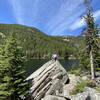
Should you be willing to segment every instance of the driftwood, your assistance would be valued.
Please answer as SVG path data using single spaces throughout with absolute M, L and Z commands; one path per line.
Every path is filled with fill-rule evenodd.
M 68 80 L 67 72 L 66 71 L 59 62 L 60 61 L 51 61 L 53 60 L 50 61 L 45 64 L 40 68 L 28 77 L 26 80 L 31 80 L 32 82 L 32 86 L 30 87 L 30 91 L 32 100 L 40 100 L 47 95 L 58 95 L 62 93 L 63 91 L 62 92 L 63 88 L 63 84 L 65 84 Z

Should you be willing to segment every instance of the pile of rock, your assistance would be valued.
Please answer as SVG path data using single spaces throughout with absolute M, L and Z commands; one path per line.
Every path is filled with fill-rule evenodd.
M 65 99 L 59 99 L 61 98 L 65 98 L 63 97 L 59 97 L 63 95 L 63 87 L 69 80 L 68 76 L 66 71 L 59 62 L 60 61 L 51 61 L 53 60 L 50 61 L 45 64 L 35 72 L 29 76 L 26 80 L 29 80 L 27 81 L 31 80 L 32 84 L 32 85 L 30 89 L 30 93 L 33 100 L 48 100 L 45 98 L 50 98 L 50 95 L 52 95 L 52 97 L 51 98 L 58 98 L 56 97 L 60 98 L 55 100 L 63 100 Z M 48 99 L 50 100 L 54 100 L 55 99 Z
M 78 93 L 80 94 L 70 96 L 70 94 L 69 93 L 80 80 L 80 76 L 76 76 L 73 74 L 69 74 L 69 78 L 66 71 L 63 67 L 59 62 L 60 61 L 51 61 L 53 60 L 50 61 L 45 64 L 40 68 L 32 74 L 25 80 L 30 81 L 31 81 L 30 93 L 31 95 L 31 100 L 100 100 L 100 93 L 99 93 L 94 89 L 87 87 L 84 88 L 84 92 L 82 93 Z M 81 77 L 84 81 L 85 80 L 89 77 L 88 76 L 85 76 Z M 99 77 L 98 77 L 97 80 L 99 84 Z
M 69 98 L 72 100 L 100 100 L 100 93 L 98 93 L 95 89 L 87 87 L 86 88 L 85 86 L 84 91 L 83 93 L 80 93 L 76 95 L 74 95 Z
M 99 87 L 100 87 L 100 73 L 96 73 L 96 86 Z
M 78 81 L 79 83 L 80 79 L 80 76 L 75 76 L 75 74 L 68 74 L 69 80 L 70 78 L 70 83 L 65 85 L 64 85 L 63 89 L 63 93 L 64 97 L 70 97 L 70 91 L 74 88 Z

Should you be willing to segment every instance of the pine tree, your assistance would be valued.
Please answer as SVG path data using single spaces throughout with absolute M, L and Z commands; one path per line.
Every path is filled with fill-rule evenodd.
M 99 32 L 97 26 L 96 24 L 95 26 L 94 19 L 93 15 L 90 9 L 89 1 L 87 0 L 85 0 L 86 8 L 87 8 L 87 12 L 86 17 L 84 15 L 84 18 L 87 24 L 87 27 L 83 29 L 82 35 L 83 34 L 84 34 L 86 43 L 86 48 L 87 52 L 89 55 L 91 70 L 91 78 L 94 79 L 95 78 L 94 65 L 95 67 L 94 61 L 95 63 L 94 55 L 93 55 L 95 50 L 99 51 L 98 50 L 99 47 L 98 42 L 98 35 L 99 37 L 98 32 Z
M 24 81 L 24 73 L 25 71 L 23 70 L 24 58 L 22 56 L 21 51 L 21 47 L 18 46 L 17 41 L 14 36 L 14 34 L 10 34 L 10 35 L 6 40 L 4 45 L 2 47 L 1 45 L 0 52 L 0 99 L 2 98 L 6 98 L 11 96 L 11 100 L 16 100 L 16 97 L 17 99 L 20 95 L 24 95 L 28 94 L 28 86 L 27 82 Z
M 5 63 L 4 58 L 5 60 L 4 53 L 4 46 L 2 45 L 0 45 L 0 99 L 4 99 L 6 97 L 10 96 L 12 92 L 11 90 L 7 91 L 7 87 L 9 90 L 10 80 L 11 78 L 7 75 L 9 70 L 8 67 L 5 66 L 4 63 L 6 64 L 8 63 Z

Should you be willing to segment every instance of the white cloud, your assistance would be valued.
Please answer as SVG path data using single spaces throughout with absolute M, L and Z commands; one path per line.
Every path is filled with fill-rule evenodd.
M 70 27 L 71 30 L 75 30 L 79 28 L 80 28 L 85 25 L 85 23 L 84 19 L 80 19 L 80 18 L 76 20 Z M 93 15 L 94 15 L 95 20 L 96 22 L 99 18 L 100 20 L 100 10 L 96 10 L 98 11 L 95 11 Z
M 83 6 L 81 4 L 84 2 L 81 0 L 67 0 L 64 2 L 62 2 L 60 9 L 55 15 L 55 17 L 54 15 L 52 19 L 51 17 L 51 20 L 47 23 L 47 27 L 45 27 L 49 30 L 47 31 L 51 31 L 52 35 L 58 34 L 58 35 L 63 33 L 67 28 L 68 30 L 70 26 L 74 21 L 74 20 L 80 16 L 81 14 L 82 12 L 83 14 Z M 81 9 L 80 10 L 80 11 L 77 10 Z
M 63 33 L 67 28 L 68 30 L 70 26 L 74 21 L 76 19 L 80 16 L 83 11 L 83 6 L 81 4 L 84 2 L 81 0 L 56 0 L 56 4 L 57 3 L 59 4 L 59 8 L 55 11 L 58 11 L 54 13 L 56 14 L 53 14 L 51 18 L 49 18 L 48 22 L 47 20 L 47 24 L 44 24 L 46 26 L 44 26 L 46 30 L 50 33 L 51 31 L 51 34 L 55 35 L 59 34 L 63 34 Z M 42 20 L 41 16 L 39 16 L 39 14 L 42 15 L 39 13 L 43 13 L 42 11 L 43 9 L 39 7 L 39 5 L 43 5 L 39 3 L 43 3 L 45 4 L 44 6 L 43 4 L 44 10 L 46 6 L 46 1 L 48 0 L 41 1 L 43 0 L 8 0 L 11 5 L 13 9 L 13 12 L 18 24 L 35 25 L 35 23 L 41 22 Z M 48 12 L 49 11 L 45 12 L 47 15 L 45 16 L 48 16 Z M 51 7 L 51 13 L 53 9 Z M 48 1 L 47 3 L 49 4 L 50 2 Z M 50 4 L 54 6 L 56 5 L 52 4 Z M 80 10 L 80 11 L 77 10 L 81 9 Z M 40 26 L 39 24 L 38 27 Z M 56 9 L 56 7 L 54 8 Z M 43 22 L 45 23 L 45 21 Z
M 94 12 L 94 16 L 95 20 L 96 20 L 100 19 L 100 10 L 96 10 L 98 11 Z
M 85 25 L 85 23 L 84 19 L 77 19 L 77 21 L 73 23 L 70 27 L 71 30 L 74 30 L 79 28 Z
M 80 19 L 80 15 L 82 15 L 85 9 L 83 4 L 84 0 L 8 0 L 12 7 L 13 8 L 13 12 L 18 24 L 32 25 L 36 26 L 41 30 L 50 34 L 51 32 L 51 35 L 60 35 L 64 34 L 65 30 L 73 30 L 71 31 L 78 29 L 83 26 L 85 25 L 84 21 Z M 100 17 L 100 10 L 99 10 L 94 13 L 95 20 L 98 20 Z
M 13 13 L 15 17 L 18 24 L 29 24 L 34 21 L 37 13 L 37 8 L 36 10 L 37 6 L 39 0 L 8 0 L 9 2 L 9 4 L 11 4 L 13 11 Z M 34 13 L 34 9 L 35 7 L 35 11 Z
M 22 9 L 21 5 L 19 0 L 17 0 L 17 2 L 14 1 L 16 0 L 8 0 L 12 7 L 12 9 L 14 13 L 13 13 L 18 23 L 24 24 L 24 23 L 21 17 L 23 15 L 19 12 L 23 12 Z

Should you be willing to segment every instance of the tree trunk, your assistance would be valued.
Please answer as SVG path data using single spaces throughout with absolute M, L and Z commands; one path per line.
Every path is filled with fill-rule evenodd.
M 91 71 L 91 79 L 94 79 L 95 77 L 94 73 L 94 69 L 93 56 L 93 49 L 91 47 L 90 54 L 90 59 Z

